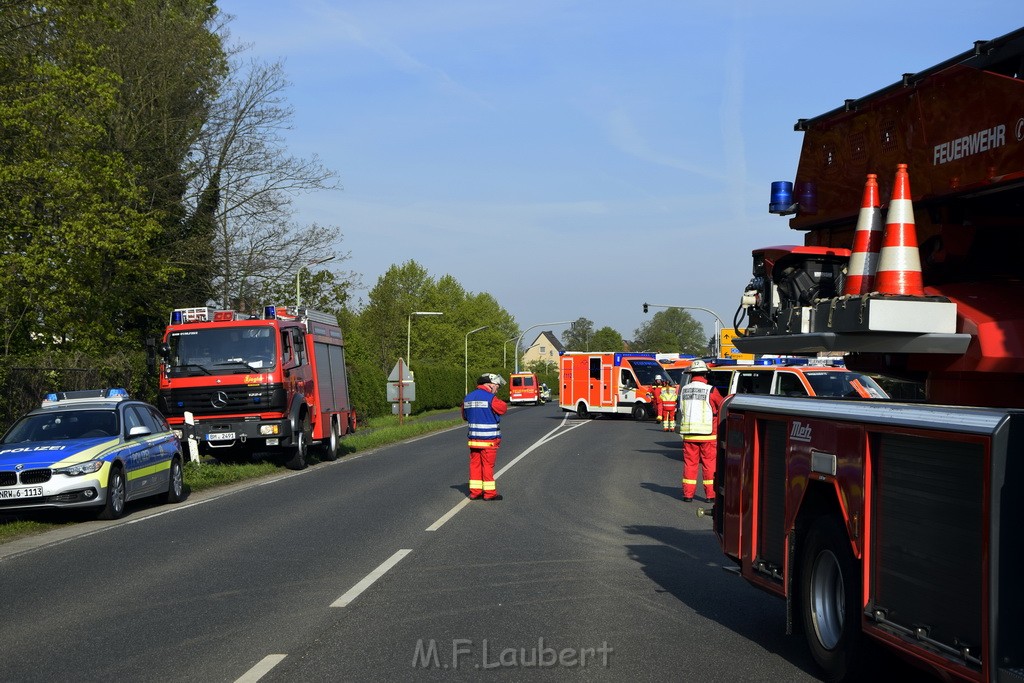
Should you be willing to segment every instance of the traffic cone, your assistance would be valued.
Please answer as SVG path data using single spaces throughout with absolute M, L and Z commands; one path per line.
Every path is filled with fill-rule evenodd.
M 875 289 L 880 293 L 894 295 L 924 296 L 920 261 L 907 168 L 907 164 L 898 164 L 891 201 L 888 210 L 875 282 Z
M 853 240 L 853 247 L 847 271 L 844 294 L 853 296 L 870 293 L 873 289 L 882 241 L 884 223 L 880 206 L 879 191 L 876 174 L 868 174 L 857 224 Z

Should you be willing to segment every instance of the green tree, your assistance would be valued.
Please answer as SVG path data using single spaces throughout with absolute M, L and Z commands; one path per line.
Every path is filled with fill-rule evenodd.
M 590 343 L 593 350 L 608 351 L 613 351 L 615 352 L 624 350 L 624 341 L 621 335 L 614 329 L 608 326 L 599 329 L 594 333 Z
M 580 317 L 567 328 L 561 335 L 562 341 L 567 351 L 583 351 L 598 350 L 598 347 L 592 345 L 592 338 L 594 334 L 594 322 L 584 317 Z
M 635 330 L 630 350 L 667 353 L 682 353 L 700 355 L 706 354 L 705 334 L 702 326 L 685 310 L 678 308 L 670 308 L 654 314 L 651 319 Z

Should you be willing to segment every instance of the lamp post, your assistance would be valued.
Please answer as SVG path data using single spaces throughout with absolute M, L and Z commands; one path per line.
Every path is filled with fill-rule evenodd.
M 468 339 L 471 334 L 481 331 L 490 327 L 485 325 L 467 332 L 465 336 L 465 390 L 464 395 L 468 394 Z
M 523 336 L 530 330 L 538 327 L 559 325 L 564 324 L 570 324 L 575 321 L 559 321 L 557 322 L 541 323 L 527 328 L 520 334 L 517 340 L 515 348 L 515 372 L 519 373 L 519 348 Z
M 503 343 L 503 368 L 507 370 L 507 344 L 512 341 L 516 340 L 518 337 L 514 336 Z
M 312 261 L 299 266 L 296 275 L 296 311 L 300 308 L 301 304 L 300 291 L 300 276 L 303 269 L 308 269 L 308 267 L 325 263 L 334 259 L 334 256 L 330 256 L 322 259 Z
M 423 311 L 414 311 L 408 315 L 407 334 L 407 352 L 405 360 L 406 367 L 411 367 L 410 359 L 411 353 L 411 320 L 413 316 L 424 315 L 443 315 L 443 312 Z
M 676 308 L 684 310 L 699 310 L 710 314 L 716 319 L 715 338 L 715 356 L 717 357 L 720 351 L 719 344 L 720 330 L 725 328 L 725 324 L 719 316 L 711 309 L 695 306 L 671 306 L 667 305 L 651 304 L 643 302 L 643 312 L 648 313 L 648 307 L 671 308 Z

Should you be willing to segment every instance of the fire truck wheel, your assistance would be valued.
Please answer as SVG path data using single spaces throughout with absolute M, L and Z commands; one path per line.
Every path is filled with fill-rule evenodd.
M 632 416 L 635 421 L 644 421 L 647 417 L 647 410 L 645 404 L 638 402 L 633 405 L 632 411 Z
M 577 416 L 582 419 L 589 419 L 590 415 L 584 402 L 581 401 L 577 407 Z
M 305 469 L 308 465 L 307 457 L 310 439 L 310 431 L 308 418 L 304 417 L 299 421 L 298 429 L 293 437 L 295 444 L 292 448 L 292 458 L 286 463 L 286 467 L 290 469 L 297 470 Z
M 836 518 L 829 516 L 823 516 L 815 520 L 806 537 L 800 563 L 800 608 L 804 630 L 812 655 L 830 681 L 844 680 L 855 673 L 860 644 L 859 575 L 845 530 Z
M 334 461 L 338 459 L 339 455 L 339 436 L 337 426 L 332 424 L 329 435 L 321 444 L 317 455 L 324 461 Z

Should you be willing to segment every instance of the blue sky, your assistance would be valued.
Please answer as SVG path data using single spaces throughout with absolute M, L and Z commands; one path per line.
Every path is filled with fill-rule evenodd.
M 338 250 L 352 254 L 339 268 L 360 272 L 367 289 L 392 265 L 414 259 L 436 278 L 449 273 L 471 292 L 490 292 L 522 327 L 585 317 L 629 337 L 645 320 L 642 302 L 711 308 L 730 326 L 749 275 L 752 248 L 803 241 L 784 218 L 767 214 L 771 181 L 794 180 L 802 136 L 792 129 L 797 119 L 816 116 L 971 48 L 974 41 L 996 38 L 1024 25 L 1024 3 L 1014 0 L 900 0 L 755 2 L 556 0 L 218 0 L 221 10 L 233 16 L 231 37 L 250 46 L 249 56 L 282 63 L 292 86 L 285 94 L 295 111 L 288 151 L 303 158 L 315 154 L 338 175 L 344 190 L 296 196 L 296 220 L 339 226 L 344 236 Z M 715 319 L 696 309 L 691 312 L 710 334 Z

